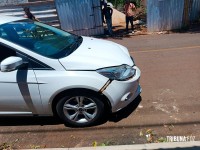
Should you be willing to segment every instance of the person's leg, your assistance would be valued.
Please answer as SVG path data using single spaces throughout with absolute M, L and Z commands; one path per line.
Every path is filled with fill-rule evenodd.
M 109 34 L 112 35 L 112 23 L 111 19 L 106 19 L 108 30 Z
M 111 30 L 112 28 L 112 16 L 110 20 Z
M 129 17 L 126 16 L 126 32 L 128 32 L 128 27 L 129 21 Z
M 132 32 L 134 31 L 133 18 L 133 16 L 130 17 L 131 28 Z

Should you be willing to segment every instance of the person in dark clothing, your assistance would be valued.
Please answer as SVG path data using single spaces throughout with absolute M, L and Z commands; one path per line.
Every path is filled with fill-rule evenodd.
M 104 24 L 106 19 L 106 22 L 109 34 L 112 35 L 113 34 L 112 27 L 112 19 L 113 9 L 109 7 L 108 6 L 106 2 L 104 5 L 103 11 L 102 9 L 103 19 Z M 104 19 L 105 16 L 105 21 Z
M 30 19 L 34 21 L 40 21 L 29 11 L 31 10 L 27 7 L 24 8 L 25 16 L 25 17 Z

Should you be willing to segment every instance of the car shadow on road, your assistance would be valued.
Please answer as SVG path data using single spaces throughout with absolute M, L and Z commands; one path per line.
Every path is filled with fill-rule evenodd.
M 35 117 L 29 116 L 25 117 L 21 117 L 17 116 L 19 117 L 0 117 L 0 126 L 24 126 L 39 125 L 43 126 L 44 125 L 54 125 L 63 124 L 61 120 L 60 120 L 55 117 L 43 117 L 33 116 Z
M 22 117 L 16 116 L 18 117 L 10 117 L 6 116 L 4 117 L 0 117 L 0 126 L 24 126 L 41 125 L 41 126 L 48 125 L 56 125 L 63 124 L 63 122 L 59 119 L 55 117 L 41 117 L 37 116 L 31 117 L 33 116 Z M 102 119 L 104 120 L 103 122 L 99 122 L 99 124 L 94 124 L 96 125 L 94 126 L 99 125 L 106 123 L 108 121 L 117 122 L 123 119 L 128 117 L 137 107 L 141 101 L 141 97 L 139 95 L 133 102 L 123 109 L 116 113 L 112 114 L 106 118 Z
M 194 22 L 189 25 L 189 26 L 181 28 L 182 29 L 177 29 L 170 31 L 173 33 L 186 33 L 195 34 L 200 33 L 200 22 Z
M 134 112 L 142 100 L 141 96 L 139 95 L 135 100 L 126 107 L 119 111 L 110 115 L 110 117 L 108 119 L 109 121 L 114 122 L 118 122 L 125 118 L 127 118 L 130 114 Z
M 159 148 L 159 150 L 199 150 L 200 148 L 199 146 L 196 146 L 192 147 L 187 147 L 183 148 L 179 147 L 173 148 Z

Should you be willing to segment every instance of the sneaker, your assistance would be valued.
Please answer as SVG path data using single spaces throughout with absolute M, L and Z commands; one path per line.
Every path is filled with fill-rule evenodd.
M 131 32 L 127 35 L 133 35 L 133 33 Z

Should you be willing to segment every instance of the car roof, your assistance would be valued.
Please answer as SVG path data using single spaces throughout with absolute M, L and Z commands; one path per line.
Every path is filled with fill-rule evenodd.
M 23 20 L 26 18 L 20 17 L 10 16 L 0 15 L 0 25 L 11 22 L 16 21 Z

